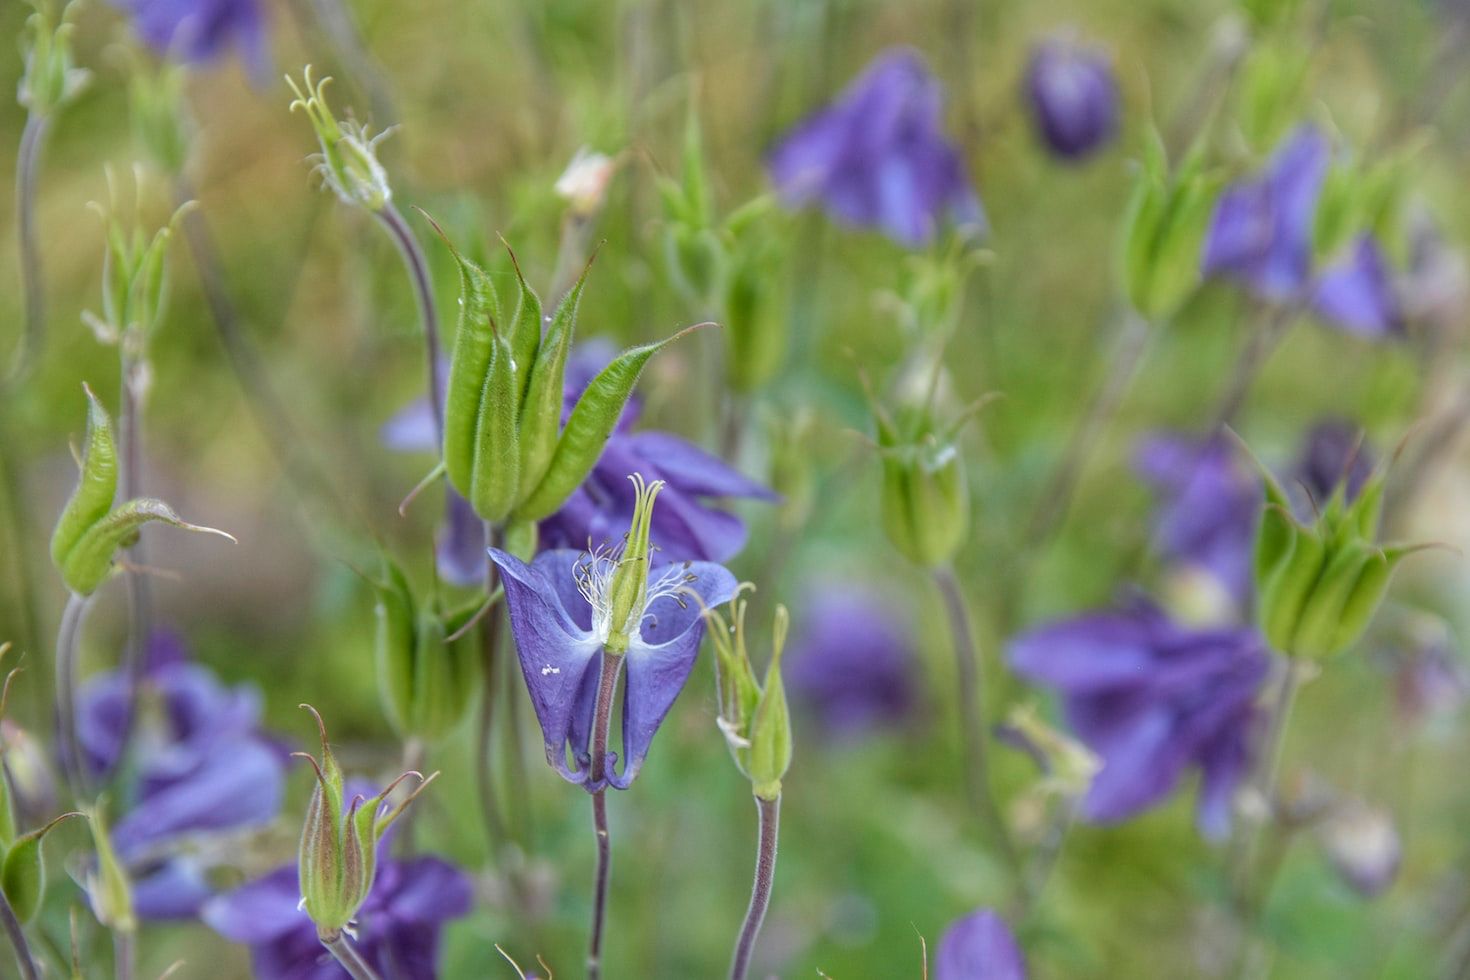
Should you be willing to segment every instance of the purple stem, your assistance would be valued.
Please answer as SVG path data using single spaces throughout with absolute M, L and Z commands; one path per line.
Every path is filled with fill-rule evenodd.
M 381 980 L 375 970 L 362 957 L 340 930 L 332 930 L 325 932 L 319 931 L 318 935 L 322 944 L 354 980 Z
M 755 796 L 759 817 L 758 853 L 751 899 L 737 943 L 730 972 L 730 980 L 745 980 L 755 943 L 768 907 L 774 881 L 779 823 L 780 795 L 772 799 Z
M 592 794 L 594 826 L 597 850 L 597 864 L 595 876 L 593 910 L 587 965 L 587 980 L 597 980 L 601 975 L 601 955 L 610 872 L 610 840 L 607 821 L 605 786 Z M 613 654 L 604 648 L 599 687 L 595 709 L 590 764 L 588 777 L 596 782 L 603 782 L 606 777 L 607 748 L 610 732 L 613 702 L 623 658 L 623 654 Z
M 62 616 L 57 638 L 55 663 L 56 673 L 55 710 L 60 761 L 67 782 L 75 798 L 82 799 L 85 792 L 85 773 L 79 744 L 76 717 L 75 692 L 78 648 L 81 629 L 90 603 L 89 598 L 73 593 L 69 597 Z
M 23 378 L 39 358 L 45 339 L 44 283 L 39 242 L 36 228 L 35 201 L 40 158 L 50 120 L 44 113 L 30 113 L 23 128 L 18 153 L 16 176 L 16 212 L 25 314 L 24 334 L 13 367 L 13 379 Z

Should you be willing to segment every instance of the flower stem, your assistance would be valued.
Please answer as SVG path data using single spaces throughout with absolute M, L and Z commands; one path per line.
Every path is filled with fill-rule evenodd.
M 477 789 L 491 852 L 499 856 L 503 855 L 507 836 L 501 816 L 491 768 L 491 740 L 494 720 L 495 674 L 499 655 L 501 611 L 492 608 L 480 621 L 482 648 L 482 695 L 475 748 L 476 760 L 475 768 Z M 498 571 L 495 562 L 487 562 L 486 594 L 493 597 L 497 585 Z M 485 525 L 486 546 L 495 546 L 499 539 L 495 529 L 488 521 Z
M 75 689 L 79 640 L 82 626 L 90 603 L 90 599 L 72 592 L 64 609 L 57 637 L 55 664 L 56 671 L 55 712 L 58 731 L 59 755 L 66 780 L 76 799 L 83 798 L 85 787 L 85 771 L 82 761 L 76 721 Z
M 1020 861 L 990 786 L 988 755 L 980 697 L 981 679 L 979 662 L 967 609 L 952 567 L 943 566 L 933 570 L 934 579 L 945 604 L 951 627 L 959 686 L 959 700 L 965 783 L 971 807 L 977 810 L 989 836 L 1008 867 L 1019 876 Z
M 592 793 L 594 827 L 597 850 L 597 864 L 594 885 L 593 908 L 587 965 L 588 980 L 597 980 L 601 975 L 601 954 L 610 872 L 610 839 L 606 814 L 605 785 Z M 601 674 L 595 708 L 588 778 L 596 784 L 605 784 L 607 749 L 610 732 L 613 702 L 623 658 L 623 654 L 613 654 L 604 649 L 601 660 Z
M 40 972 L 32 954 L 22 926 L 15 914 L 13 908 L 4 894 L 0 891 L 0 922 L 13 948 L 22 980 L 39 980 Z
M 340 930 L 319 931 L 318 936 L 322 944 L 354 980 L 380 980 L 379 975 L 362 957 Z
M 25 315 L 24 331 L 12 370 L 12 380 L 24 378 L 39 358 L 45 339 L 44 281 L 36 225 L 35 205 L 40 157 L 51 119 L 45 113 L 30 113 L 23 128 L 19 147 L 16 174 L 16 210 Z
M 381 209 L 374 212 L 398 248 L 415 291 L 426 348 L 428 388 L 437 441 L 442 442 L 443 433 L 444 381 L 440 359 L 440 348 L 437 313 L 427 264 L 423 251 L 408 224 L 390 202 Z
M 135 952 L 134 933 L 130 930 L 118 930 L 113 932 L 114 956 L 114 970 L 115 980 L 133 980 L 135 969 Z
M 126 712 L 121 747 L 115 764 L 122 764 L 128 753 L 134 731 L 139 697 L 146 668 L 146 650 L 152 630 L 152 609 L 150 584 L 144 574 L 132 568 L 124 571 L 128 609 L 128 632 L 123 665 L 127 684 Z M 121 464 L 121 492 L 124 500 L 137 499 L 142 493 L 142 446 L 141 413 L 143 392 L 141 378 L 145 366 L 125 349 L 122 354 L 119 432 Z M 127 551 L 131 561 L 140 567 L 147 564 L 143 541 L 140 537 Z M 125 337 L 122 342 L 125 348 L 129 341 Z
M 768 907 L 774 881 L 779 823 L 780 795 L 772 799 L 755 796 L 759 817 L 758 852 L 751 899 L 733 956 L 730 976 L 731 980 L 745 980 L 755 943 Z
M 1208 432 L 1212 436 L 1231 423 L 1242 407 L 1252 385 L 1296 318 L 1300 307 L 1293 303 L 1285 303 L 1273 307 L 1256 325 L 1241 352 L 1213 416 Z

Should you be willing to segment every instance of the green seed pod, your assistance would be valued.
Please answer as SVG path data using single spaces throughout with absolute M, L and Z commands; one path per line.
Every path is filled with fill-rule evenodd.
M 477 424 L 476 443 L 468 499 L 481 519 L 494 523 L 503 522 L 517 501 L 520 485 L 520 459 L 518 418 L 519 402 L 514 359 L 510 346 L 502 335 L 496 333 Z
M 782 781 L 793 757 L 790 715 L 780 671 L 780 661 L 789 622 L 785 606 L 777 606 L 772 656 L 766 674 L 759 701 L 750 722 L 748 761 L 748 774 L 752 782 L 754 794 L 761 799 L 774 800 L 781 795 Z
M 1327 563 L 1328 557 L 1326 546 L 1319 536 L 1311 530 L 1297 528 L 1290 553 L 1272 576 L 1259 585 L 1259 617 L 1263 634 L 1276 650 L 1290 653 L 1300 617 L 1308 602 L 1312 591 Z
M 882 522 L 889 540 L 904 556 L 923 567 L 938 567 L 951 558 L 967 535 L 969 524 L 969 500 L 963 462 L 956 446 L 929 436 L 920 444 L 885 447 L 882 458 L 883 476 L 881 495 Z
M 776 607 L 772 653 L 763 686 L 756 681 L 746 646 L 745 621 L 747 603 L 738 596 L 730 602 L 731 618 L 729 624 L 717 610 L 708 609 L 704 612 L 716 653 L 716 679 L 719 704 L 718 724 L 738 769 L 751 781 L 755 796 L 772 801 L 781 795 L 781 783 L 793 757 L 790 715 L 780 671 L 780 662 L 790 622 L 785 606 Z
M 1175 173 L 1171 175 L 1161 136 L 1154 131 L 1145 142 L 1142 164 L 1122 226 L 1121 269 L 1124 291 L 1135 310 L 1153 323 L 1169 319 L 1193 293 L 1200 282 L 1199 253 L 1220 184 L 1219 178 L 1203 172 L 1203 142 L 1191 149 Z
M 530 376 L 522 405 L 520 433 L 522 488 L 527 494 L 534 490 L 544 477 L 556 449 L 562 414 L 565 369 L 574 336 L 578 307 L 591 265 L 591 260 L 555 311 L 529 372 Z
M 79 483 L 64 509 L 52 536 L 50 548 L 53 562 L 58 569 L 63 567 L 87 530 L 107 516 L 113 506 L 118 480 L 118 460 L 111 422 L 105 408 L 89 387 L 83 384 L 88 403 L 86 446 L 82 459 Z
M 517 280 L 519 292 L 516 312 L 511 321 L 509 344 L 513 357 L 517 379 L 516 404 L 518 408 L 522 405 L 530 385 L 531 367 L 535 362 L 541 340 L 543 313 L 540 298 L 526 281 L 515 255 L 506 245 Z
M 438 741 L 452 732 L 464 720 L 479 683 L 480 662 L 477 631 L 467 630 L 450 643 L 447 639 L 474 616 L 478 607 L 467 608 L 445 620 L 427 610 L 418 610 L 405 576 L 395 564 L 384 559 L 382 580 L 373 583 L 377 596 L 376 610 L 377 627 L 376 650 L 380 693 L 389 722 L 400 737 Z
M 1359 639 L 1383 600 L 1397 560 L 1381 553 L 1371 555 L 1365 563 L 1351 593 L 1341 609 L 1338 621 L 1327 646 L 1327 654 L 1332 655 L 1344 651 Z
M 460 270 L 461 293 L 459 319 L 446 388 L 443 458 L 449 482 L 466 498 L 470 497 L 482 404 L 495 346 L 495 324 L 501 320 L 499 298 L 492 281 L 485 271 L 459 253 L 435 224 L 435 228 L 448 246 Z
M 1377 554 L 1376 550 L 1356 541 L 1351 541 L 1333 552 L 1300 611 L 1289 649 L 1294 655 L 1320 659 L 1337 652 L 1333 644 L 1345 607 L 1366 567 Z
M 752 392 L 768 382 L 780 367 L 786 345 L 785 324 L 778 310 L 774 308 L 767 291 L 774 278 L 774 263 L 759 255 L 742 255 L 735 261 L 725 284 L 723 311 L 727 350 L 727 374 L 732 387 L 738 392 Z
M 664 340 L 625 351 L 612 360 L 588 385 L 577 402 L 558 440 L 544 477 L 516 509 L 515 517 L 522 520 L 541 520 L 555 512 L 584 480 L 598 459 L 624 408 L 643 367 L 655 353 L 699 328 L 702 324 L 686 328 Z
M 19 836 L 6 850 L 0 872 L 0 886 L 17 917 L 23 923 L 29 923 L 39 910 L 44 896 L 46 873 L 42 843 L 45 836 L 58 824 L 67 818 L 84 816 L 78 812 L 69 812 L 60 815 L 42 827 Z

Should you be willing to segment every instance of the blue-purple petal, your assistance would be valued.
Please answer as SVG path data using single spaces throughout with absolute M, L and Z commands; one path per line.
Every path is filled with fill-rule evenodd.
M 951 924 L 942 937 L 936 950 L 934 980 L 1025 980 L 1028 973 L 1024 956 L 1009 927 L 1001 916 L 991 909 L 981 908 Z

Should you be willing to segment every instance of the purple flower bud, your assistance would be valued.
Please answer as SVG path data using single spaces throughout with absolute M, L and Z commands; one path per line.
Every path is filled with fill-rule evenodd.
M 1025 91 L 1038 135 L 1052 154 L 1064 160 L 1079 161 L 1092 155 L 1112 139 L 1117 131 L 1118 94 L 1110 63 L 1106 55 L 1068 38 L 1058 37 L 1041 42 L 1033 50 L 1026 74 Z
M 982 908 L 951 924 L 942 937 L 936 951 L 934 980 L 1026 980 L 1027 968 L 1024 956 L 1009 927 L 999 914 L 988 908 Z
M 815 717 L 827 734 L 840 739 L 856 737 L 887 727 L 898 727 L 914 720 L 919 701 L 916 680 L 919 668 L 911 625 L 885 597 L 861 585 L 828 583 L 798 606 L 802 612 L 786 656 L 785 676 L 791 697 Z
M 942 132 L 942 90 L 916 51 L 895 48 L 879 56 L 830 106 L 811 115 L 795 127 L 769 155 L 766 167 L 784 204 L 793 209 L 817 203 L 837 221 L 854 227 L 879 229 L 903 246 L 916 247 L 932 241 L 945 217 L 970 234 L 984 234 L 986 220 L 959 153 Z
M 1263 642 L 1254 629 L 1194 629 L 1171 621 L 1153 605 L 1140 600 L 1121 610 L 1085 615 L 1029 631 L 1010 642 L 1008 662 L 1022 677 L 1058 690 L 1070 728 L 1103 762 L 1080 806 L 1083 818 L 1100 823 L 1120 822 L 1161 803 L 1174 791 L 1188 768 L 1197 767 L 1202 775 L 1197 811 L 1200 832 L 1215 839 L 1228 831 L 1234 792 L 1248 770 L 1256 695 L 1267 674 L 1269 661 Z
M 268 62 L 264 15 L 259 0 L 113 0 L 114 4 L 128 14 L 139 37 L 157 52 L 184 62 L 202 63 L 217 60 L 230 48 L 235 48 L 242 54 L 253 74 L 260 76 Z
M 1311 304 L 1315 312 L 1347 332 L 1365 337 L 1378 338 L 1403 332 L 1403 323 L 1394 284 L 1382 251 L 1369 235 L 1361 235 L 1351 244 L 1340 258 L 1321 273 L 1314 287 Z

